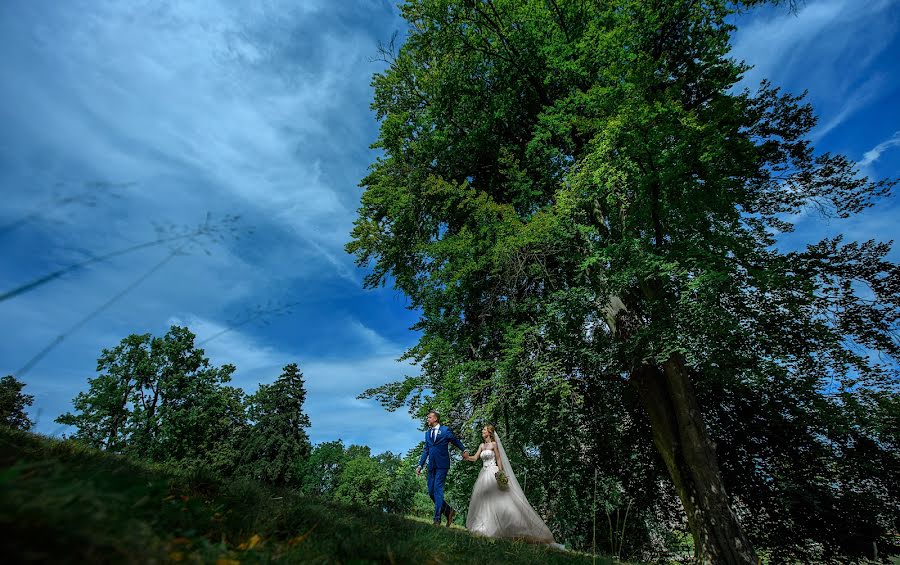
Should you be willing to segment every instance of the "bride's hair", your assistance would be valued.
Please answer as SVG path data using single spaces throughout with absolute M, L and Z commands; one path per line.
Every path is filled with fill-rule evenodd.
M 488 430 L 492 439 L 496 438 L 495 437 L 495 430 L 493 425 L 488 424 L 483 427 Z

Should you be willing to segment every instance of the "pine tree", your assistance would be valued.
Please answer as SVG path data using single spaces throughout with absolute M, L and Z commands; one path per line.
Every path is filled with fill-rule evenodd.
M 302 411 L 306 397 L 305 382 L 297 364 L 292 363 L 284 367 L 281 376 L 271 385 L 261 384 L 257 392 L 247 398 L 248 415 L 252 425 L 248 432 L 243 458 L 245 471 L 256 478 L 277 485 L 298 485 L 301 479 L 303 466 L 310 454 L 311 447 L 306 430 L 311 424 L 309 417 Z

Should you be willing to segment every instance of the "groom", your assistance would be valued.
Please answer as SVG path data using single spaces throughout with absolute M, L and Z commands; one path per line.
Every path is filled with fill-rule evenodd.
M 456 513 L 444 500 L 444 489 L 446 478 L 450 465 L 448 446 L 450 442 L 463 451 L 464 456 L 468 456 L 468 451 L 448 427 L 440 425 L 440 417 L 437 412 L 432 411 L 427 414 L 428 427 L 425 437 L 425 446 L 416 469 L 416 474 L 420 476 L 426 460 L 430 459 L 427 474 L 427 485 L 429 496 L 435 501 L 434 524 L 439 526 L 442 514 L 447 517 L 447 527 L 450 526 Z

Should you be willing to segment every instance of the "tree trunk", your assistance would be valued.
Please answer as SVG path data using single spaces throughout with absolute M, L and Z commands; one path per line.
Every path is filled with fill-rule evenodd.
M 126 412 L 128 396 L 131 390 L 130 382 L 126 384 L 125 391 L 120 402 L 116 405 L 116 414 L 114 415 L 106 447 L 107 450 L 111 450 L 116 443 L 119 428 L 122 424 L 122 421 Z
M 707 434 L 692 386 L 681 356 L 675 353 L 661 366 L 643 365 L 631 374 L 631 381 L 637 388 L 650 420 L 654 443 L 663 459 L 684 507 L 693 537 L 696 561 L 703 563 L 757 564 L 756 555 L 730 507 L 721 477 L 713 443 Z

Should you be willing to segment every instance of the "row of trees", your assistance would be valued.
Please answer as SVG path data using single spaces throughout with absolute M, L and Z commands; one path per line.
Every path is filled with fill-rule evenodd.
M 56 422 L 76 428 L 72 438 L 89 446 L 154 462 L 182 467 L 202 465 L 224 476 L 243 474 L 274 484 L 288 484 L 295 480 L 299 463 L 309 455 L 310 443 L 305 428 L 309 426 L 309 419 L 302 411 L 306 393 L 303 378 L 296 364 L 287 365 L 273 384 L 260 386 L 256 393 L 247 396 L 242 389 L 228 385 L 235 369 L 234 365 L 212 366 L 202 350 L 195 347 L 193 333 L 186 327 L 173 326 L 163 337 L 132 334 L 111 349 L 104 349 L 97 363 L 98 376 L 89 379 L 89 388 L 73 400 L 74 412 L 61 415 Z
M 95 448 L 183 470 L 202 468 L 223 479 L 249 478 L 273 485 L 293 488 L 302 493 L 394 512 L 430 515 L 432 504 L 421 481 L 413 473 L 418 452 L 402 457 L 389 452 L 372 456 L 369 446 L 346 446 L 339 440 L 311 446 L 306 430 L 312 424 L 303 409 L 306 398 L 304 377 L 296 364 L 288 364 L 272 384 L 260 384 L 256 392 L 247 396 L 243 390 L 228 385 L 235 369 L 233 365 L 211 366 L 202 349 L 195 348 L 195 335 L 186 327 L 173 326 L 163 337 L 131 334 L 112 349 L 104 349 L 97 364 L 98 376 L 88 380 L 89 388 L 74 398 L 74 412 L 61 415 L 56 421 L 76 428 L 70 439 Z M 34 398 L 21 392 L 25 384 L 8 375 L 0 381 L 0 416 L 4 425 L 28 431 L 32 425 L 25 411 Z
M 433 503 L 427 494 L 424 481 L 416 476 L 414 470 L 420 450 L 413 450 L 404 457 L 388 452 L 373 456 L 369 447 L 352 445 L 346 448 L 341 441 L 337 440 L 316 445 L 304 467 L 304 473 L 300 488 L 303 493 L 390 512 L 420 515 L 427 518 L 433 515 Z
M 761 554 L 779 562 L 837 562 L 900 552 L 896 534 L 900 511 L 900 374 L 900 267 L 888 260 L 890 244 L 824 239 L 794 252 L 777 248 L 778 234 L 793 230 L 792 219 L 811 211 L 838 220 L 858 214 L 888 195 L 895 181 L 868 179 L 842 155 L 816 152 L 808 139 L 817 119 L 808 103 L 765 82 L 753 91 L 736 87 L 749 65 L 729 57 L 734 14 L 766 0 L 405 0 L 400 9 L 409 26 L 403 47 L 383 49 L 388 68 L 374 76 L 374 109 L 381 122 L 378 158 L 362 183 L 364 193 L 348 250 L 371 270 L 365 284 L 373 288 L 391 281 L 421 312 L 419 341 L 406 356 L 421 365 L 421 375 L 366 391 L 392 409 L 407 405 L 416 414 L 436 406 L 456 428 L 496 421 L 509 439 L 511 461 L 528 474 L 528 493 L 560 538 L 583 546 L 593 543 L 594 523 L 606 526 L 610 545 L 652 560 L 664 549 L 673 526 L 690 531 L 698 562 L 755 563 Z

